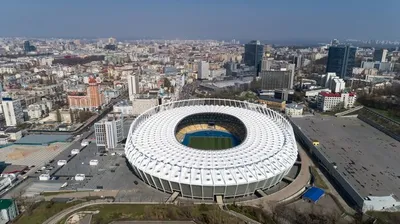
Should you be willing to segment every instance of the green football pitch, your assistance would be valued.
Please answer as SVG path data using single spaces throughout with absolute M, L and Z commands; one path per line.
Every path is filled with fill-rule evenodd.
M 224 149 L 231 148 L 233 144 L 232 143 L 232 139 L 228 137 L 202 137 L 192 136 L 194 137 L 190 137 L 190 140 L 188 146 L 193 148 L 200 149 L 211 150 Z

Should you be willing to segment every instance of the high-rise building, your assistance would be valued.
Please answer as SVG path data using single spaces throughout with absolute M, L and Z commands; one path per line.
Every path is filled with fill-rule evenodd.
M 6 120 L 6 125 L 9 126 L 16 126 L 24 121 L 23 111 L 22 107 L 21 100 L 17 99 L 18 100 L 12 100 L 14 99 L 4 97 L 3 99 L 2 97 L 2 108 L 5 120 Z
M 112 37 L 111 36 L 108 40 L 108 44 L 113 45 L 115 45 L 116 41 L 116 39 Z
M 375 50 L 373 56 L 373 61 L 386 62 L 386 59 L 388 51 L 387 49 L 377 49 L 379 50 Z
M 36 47 L 32 45 L 31 45 L 29 41 L 25 41 L 24 44 L 24 49 L 25 53 L 32 52 L 32 51 L 36 51 Z
M 134 96 L 140 93 L 139 88 L 139 76 L 137 75 L 129 75 L 128 78 L 128 86 L 129 100 L 133 101 L 132 100 L 136 97 Z
M 294 74 L 292 70 L 283 70 L 281 71 L 261 71 L 260 74 L 262 86 L 261 86 L 263 90 L 287 89 L 292 89 L 293 86 Z
M 262 59 L 261 66 L 261 71 L 266 71 L 270 70 L 274 59 L 272 58 L 263 57 Z
M 209 66 L 208 62 L 202 61 L 201 60 L 198 64 L 198 72 L 197 79 L 208 79 L 210 74 Z
M 103 93 L 100 93 L 100 90 L 99 85 L 94 77 L 89 77 L 88 83 L 89 85 L 86 90 L 86 92 L 82 91 L 76 92 L 69 92 L 67 97 L 70 109 L 76 109 L 80 110 L 85 109 L 90 110 L 92 111 L 97 109 L 104 104 L 105 101 Z
M 113 113 L 108 115 L 108 117 L 99 121 L 94 124 L 96 144 L 99 147 L 105 147 L 105 149 L 112 149 L 116 148 L 118 143 L 122 141 L 124 139 L 123 122 L 123 117 L 121 113 Z
M 297 68 L 301 68 L 303 65 L 303 59 L 302 55 L 296 55 L 298 56 L 294 57 L 294 63 L 296 67 Z
M 334 72 L 341 78 L 347 77 L 351 77 L 353 68 L 355 65 L 355 57 L 357 48 L 347 45 L 336 45 L 338 46 L 333 46 L 329 47 L 328 59 L 327 63 L 326 72 Z
M 247 66 L 254 66 L 257 70 L 258 71 L 260 70 L 261 62 L 264 52 L 264 45 L 261 45 L 260 41 L 256 40 L 254 40 L 245 45 L 244 62 Z
M 88 84 L 89 84 L 87 91 L 87 94 L 89 98 L 89 106 L 92 108 L 97 108 L 101 106 L 103 102 L 100 92 L 99 85 L 94 77 L 90 77 L 89 80 Z

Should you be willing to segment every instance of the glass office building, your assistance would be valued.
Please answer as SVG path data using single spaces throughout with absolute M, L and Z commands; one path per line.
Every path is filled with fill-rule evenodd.
M 260 66 L 264 51 L 264 46 L 258 40 L 254 40 L 245 45 L 244 62 L 246 66 L 254 66 L 257 70 L 258 71 L 260 70 Z
M 352 71 L 354 66 L 355 68 L 355 60 L 356 52 L 357 48 L 347 45 L 339 45 L 337 46 L 332 46 L 329 48 L 328 59 L 327 63 L 326 72 L 334 72 L 341 78 L 348 77 L 352 77 Z

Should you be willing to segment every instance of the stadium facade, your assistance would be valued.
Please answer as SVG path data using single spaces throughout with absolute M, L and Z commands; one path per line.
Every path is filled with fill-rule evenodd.
M 203 199 L 214 199 L 218 194 L 228 198 L 232 198 L 250 195 L 259 189 L 264 190 L 275 186 L 289 172 L 296 160 L 298 152 L 293 130 L 290 124 L 282 115 L 262 105 L 239 101 L 223 99 L 192 99 L 172 102 L 155 107 L 138 116 L 131 125 L 125 149 L 126 157 L 131 164 L 136 175 L 149 185 L 162 191 L 170 193 L 179 192 L 185 197 Z M 189 147 L 183 143 L 186 134 L 206 130 L 216 130 L 229 133 L 237 140 L 237 144 L 233 144 L 231 148 L 208 150 Z

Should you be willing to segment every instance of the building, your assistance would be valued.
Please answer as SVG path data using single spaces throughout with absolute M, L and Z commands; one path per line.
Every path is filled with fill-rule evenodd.
M 132 101 L 133 111 L 133 115 L 136 116 L 137 116 L 149 109 L 158 105 L 159 105 L 159 100 L 156 98 L 137 98 Z
M 345 83 L 343 79 L 339 78 L 336 74 L 337 73 L 328 73 L 321 76 L 321 83 L 322 87 L 329 88 L 330 91 L 334 93 L 338 93 L 342 92 L 345 88 Z
M 129 75 L 128 78 L 128 86 L 129 100 L 133 100 L 133 99 L 136 95 L 140 93 L 139 88 L 139 76 L 137 75 Z
M 120 113 L 125 116 L 130 116 L 134 115 L 133 111 L 133 107 L 131 102 L 129 101 L 123 100 L 125 101 L 122 101 L 113 106 L 113 112 L 118 113 Z
M 294 92 L 296 92 L 292 89 L 277 89 L 275 90 L 274 91 L 274 98 L 276 99 L 283 100 L 287 102 L 292 102 L 294 97 Z
M 279 111 L 285 111 L 286 103 L 286 101 L 280 99 L 270 98 L 265 97 L 265 98 L 260 99 L 257 101 L 259 104 L 263 104 L 267 106 L 268 108 Z
M 303 59 L 302 55 L 299 55 L 294 57 L 294 61 L 293 61 L 295 65 L 296 68 L 301 68 L 303 65 Z
M 98 122 L 96 122 L 94 126 L 96 143 L 98 147 L 105 147 L 106 150 L 112 149 L 116 148 L 117 144 L 123 140 L 124 139 L 123 124 L 123 118 L 122 114 L 118 113 L 111 113 L 113 114 L 109 114 L 107 118 L 103 119 Z
M 207 99 L 203 98 L 172 102 L 158 106 L 144 113 L 132 122 L 125 149 L 126 158 L 132 166 L 133 173 L 147 184 L 163 192 L 171 193 L 175 192 L 184 197 L 191 198 L 213 200 L 217 195 L 226 198 L 236 198 L 255 194 L 255 190 L 266 190 L 276 185 L 289 173 L 297 158 L 298 152 L 292 127 L 282 115 L 262 105 L 241 101 L 222 99 Z M 227 134 L 234 135 L 238 140 L 238 145 L 220 150 L 194 149 L 184 142 L 187 134 L 204 132 L 205 129 L 210 131 L 209 126 L 217 128 Z M 246 144 L 239 143 L 246 140 Z M 204 102 L 208 102 L 206 106 Z
M 26 53 L 36 51 L 36 47 L 32 45 L 31 45 L 29 41 L 25 41 L 24 44 L 24 52 Z
M 0 224 L 4 224 L 9 223 L 17 217 L 19 213 L 18 208 L 14 200 L 10 199 L 0 199 Z
M 271 70 L 271 67 L 273 63 L 274 59 L 272 58 L 263 57 L 262 59 L 261 66 L 261 71 L 266 71 Z
M 254 40 L 250 42 L 246 44 L 245 43 L 244 61 L 245 65 L 255 67 L 259 72 L 260 68 L 261 60 L 262 60 L 264 52 L 264 47 L 258 40 Z
M 10 140 L 15 141 L 16 141 L 22 138 L 22 131 L 17 128 L 11 127 L 12 128 L 7 128 L 7 131 L 6 129 L 5 134 L 9 136 Z
M 338 93 L 320 92 L 317 98 L 317 108 L 324 112 L 327 111 L 337 111 L 341 109 L 346 109 L 354 107 L 354 103 L 356 102 L 356 94 L 354 93 Z
M 386 59 L 388 51 L 387 49 L 378 49 L 380 50 L 375 50 L 373 56 L 373 61 L 386 62 Z
M 326 71 L 327 73 L 332 72 L 336 73 L 340 78 L 351 77 L 352 75 L 352 71 L 355 66 L 355 57 L 357 49 L 358 48 L 347 45 L 336 45 L 338 46 L 333 46 L 329 47 L 329 49 L 327 65 Z
M 294 78 L 294 74 L 293 70 L 283 70 L 279 71 L 261 71 L 260 74 L 262 84 L 261 86 L 263 90 L 287 89 L 292 89 L 293 85 Z
M 394 64 L 395 63 L 387 62 L 375 61 L 371 62 L 367 61 L 362 61 L 361 64 L 361 68 L 366 69 L 376 69 L 381 72 L 389 72 L 393 70 Z
M 85 92 L 69 92 L 68 95 L 68 101 L 70 109 L 77 109 L 81 110 L 84 109 L 90 110 L 92 111 L 97 109 L 103 105 L 104 103 L 104 94 L 100 92 L 99 84 L 93 76 L 89 77 L 88 85 L 86 90 L 86 94 Z
M 89 99 L 89 107 L 92 108 L 98 108 L 103 104 L 103 100 L 104 100 L 100 93 L 99 85 L 95 78 L 94 77 L 90 77 L 89 80 L 89 85 L 87 90 L 87 94 Z
M 208 79 L 210 75 L 209 64 L 209 63 L 204 61 L 200 61 L 198 64 L 198 70 L 197 79 Z
M 6 120 L 6 125 L 9 126 L 16 126 L 24 122 L 22 105 L 20 99 L 14 100 L 11 98 L 2 98 L 2 108 L 5 120 Z
M 290 116 L 301 116 L 303 113 L 303 108 L 305 108 L 301 105 L 294 103 L 290 103 L 292 104 L 287 104 L 285 108 L 285 115 Z

